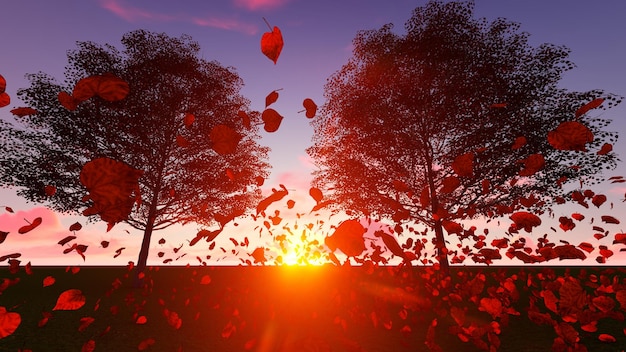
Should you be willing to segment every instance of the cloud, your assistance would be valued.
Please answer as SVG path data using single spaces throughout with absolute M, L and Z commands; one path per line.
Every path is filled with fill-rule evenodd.
M 258 33 L 258 27 L 235 19 L 223 18 L 216 17 L 200 18 L 195 17 L 191 21 L 195 24 L 201 26 L 214 28 L 238 32 L 251 35 Z
M 250 35 L 253 35 L 259 32 L 257 26 L 233 18 L 218 16 L 197 17 L 197 14 L 191 15 L 182 13 L 175 15 L 162 13 L 149 10 L 131 5 L 122 0 L 100 0 L 100 6 L 117 16 L 129 22 L 147 21 L 164 22 L 178 21 L 191 23 L 200 26 L 238 32 Z M 263 3 L 275 3 L 279 1 L 260 1 Z
M 250 11 L 264 10 L 268 10 L 277 8 L 283 6 L 289 2 L 289 0 L 234 0 L 235 6 L 246 9 Z
M 100 0 L 100 6 L 129 22 L 144 20 L 171 21 L 177 18 L 175 16 L 158 13 L 135 7 L 118 0 Z

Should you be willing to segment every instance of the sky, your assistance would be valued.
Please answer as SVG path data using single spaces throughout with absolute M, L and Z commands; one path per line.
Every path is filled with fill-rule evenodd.
M 303 98 L 311 98 L 320 105 L 324 103 L 323 92 L 326 79 L 341 68 L 351 56 L 352 39 L 359 30 L 375 29 L 392 22 L 396 32 L 403 33 L 403 26 L 414 8 L 425 4 L 426 0 L 338 0 L 266 0 L 168 1 L 160 0 L 26 0 L 3 3 L 0 15 L 1 44 L 0 71 L 7 81 L 7 92 L 12 98 L 11 106 L 0 110 L 0 119 L 11 120 L 10 108 L 23 106 L 16 96 L 16 91 L 28 85 L 25 74 L 43 71 L 62 81 L 67 51 L 75 48 L 76 41 L 91 41 L 102 44 L 107 43 L 120 47 L 120 39 L 127 32 L 140 29 L 166 33 L 171 36 L 189 35 L 200 44 L 202 57 L 235 68 L 245 85 L 241 93 L 251 101 L 251 109 L 261 111 L 264 107 L 265 95 L 279 88 L 280 97 L 273 107 L 285 117 L 280 129 L 272 134 L 264 133 L 261 144 L 271 147 L 270 160 L 273 170 L 264 187 L 266 194 L 283 183 L 288 187 L 291 196 L 306 208 L 315 204 L 307 195 L 313 167 L 304 150 L 311 144 L 312 129 L 301 110 Z M 626 32 L 626 2 L 619 0 L 575 1 L 513 0 L 476 0 L 475 15 L 492 20 L 500 16 L 520 23 L 522 30 L 531 33 L 530 44 L 550 43 L 568 46 L 572 50 L 570 58 L 578 67 L 566 74 L 561 84 L 564 88 L 575 90 L 601 89 L 626 97 L 626 47 L 623 43 Z M 16 213 L 0 212 L 0 230 L 12 232 L 0 247 L 0 255 L 16 252 L 22 253 L 21 260 L 38 265 L 104 265 L 123 265 L 129 261 L 136 261 L 141 234 L 120 224 L 108 233 L 103 222 L 87 225 L 84 218 L 54 213 L 37 204 L 29 204 L 9 190 L 0 190 L 0 206 L 11 206 Z M 171 251 L 194 236 L 199 227 L 191 225 L 154 233 L 149 263 L 158 264 L 164 259 L 155 256 L 160 250 L 172 258 Z M 262 34 L 268 29 L 264 19 L 281 29 L 285 45 L 276 65 L 261 53 L 259 42 Z M 90 245 L 85 261 L 76 254 L 63 255 L 58 240 L 72 234 L 67 227 L 77 221 L 87 226 L 75 234 L 80 242 Z M 626 135 L 625 103 L 603 114 L 613 120 L 612 129 Z M 615 183 L 602 189 L 615 203 L 614 213 L 619 211 L 626 188 Z M 43 216 L 44 222 L 38 230 L 24 235 L 17 234 L 17 228 L 36 216 Z M 556 234 L 572 242 L 593 241 L 592 232 L 582 230 L 577 233 Z M 242 240 L 244 224 L 219 237 L 226 249 L 231 236 Z M 197 251 L 175 262 L 197 264 L 196 255 L 205 258 L 205 254 Z M 626 252 L 616 252 L 610 264 L 626 264 Z M 626 151 L 626 141 L 624 137 L 613 147 L 617 152 Z M 626 168 L 621 162 L 619 168 L 607 176 L 626 175 Z M 229 254 L 229 249 L 212 256 L 213 263 Z M 117 258 L 112 258 L 114 249 L 126 247 Z M 251 236 L 259 237 L 257 228 L 247 228 Z M 163 246 L 155 243 L 162 237 L 168 239 Z M 101 241 L 111 242 L 109 248 L 102 248 Z M 293 218 L 289 226 L 297 225 L 299 219 Z M 251 253 L 252 247 L 239 249 Z M 327 224 L 337 219 L 324 218 Z M 288 212 L 280 214 L 287 220 Z M 618 226 L 614 232 L 623 232 Z

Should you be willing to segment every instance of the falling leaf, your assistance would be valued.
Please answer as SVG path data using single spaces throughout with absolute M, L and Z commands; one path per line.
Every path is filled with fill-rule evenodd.
M 21 322 L 21 317 L 19 313 L 11 312 L 7 312 L 6 308 L 0 305 L 0 339 L 4 338 L 14 333 L 16 329 L 17 329 Z
M 323 197 L 321 190 L 315 187 L 311 187 L 309 191 L 310 196 L 318 203 L 322 201 Z
M 78 231 L 82 229 L 82 225 L 78 222 L 75 222 L 69 227 L 69 231 Z
M 206 274 L 201 278 L 200 283 L 202 285 L 207 285 L 211 283 L 211 277 L 208 275 Z
M 88 195 L 83 198 L 84 201 L 92 200 L 93 204 L 82 212 L 84 216 L 99 215 L 103 221 L 108 223 L 107 231 L 111 229 L 116 223 L 126 220 L 131 212 L 132 208 L 135 203 L 140 204 L 141 199 L 138 181 L 142 175 L 143 171 L 135 169 L 125 163 L 108 158 L 102 157 L 93 160 L 85 164 L 82 169 L 80 175 L 80 181 L 87 189 Z
M 186 113 L 183 119 L 184 124 L 186 127 L 190 127 L 193 123 L 195 120 L 195 115 L 190 113 Z
M 524 169 L 520 170 L 519 173 L 520 176 L 532 176 L 537 172 L 543 169 L 545 165 L 545 159 L 543 155 L 539 153 L 530 155 L 526 159 L 520 160 L 524 165 Z
M 184 137 L 180 135 L 177 135 L 176 138 L 176 143 L 179 147 L 184 148 L 186 148 L 190 146 L 190 142 Z
M 105 100 L 113 102 L 121 100 L 125 98 L 129 92 L 129 86 L 127 82 L 120 78 L 112 74 L 106 74 L 102 75 L 95 75 L 84 78 L 77 82 L 72 93 L 73 98 L 77 101 L 80 102 L 87 100 L 95 96 L 98 96 Z
M 41 217 L 37 217 L 30 223 L 21 227 L 18 229 L 18 233 L 23 234 L 24 234 L 32 230 L 42 224 L 42 219 Z
M 85 303 L 86 299 L 81 290 L 75 289 L 69 289 L 60 294 L 54 307 L 53 310 L 77 310 L 81 308 Z
M 265 248 L 263 247 L 258 247 L 250 254 L 254 259 L 254 263 L 260 263 L 264 264 L 267 260 L 265 256 Z
M 619 224 L 620 222 L 619 220 L 612 216 L 607 215 L 603 215 L 602 217 L 601 215 L 601 220 L 606 223 L 613 224 Z
M 532 228 L 541 225 L 541 219 L 536 215 L 525 211 L 522 211 L 511 214 L 510 219 L 516 224 L 517 228 L 521 228 L 528 232 L 532 232 Z
M 147 323 L 147 317 L 143 315 L 141 315 L 136 319 L 135 323 L 139 325 L 143 325 Z
M 517 137 L 514 143 L 511 148 L 511 149 L 515 150 L 519 149 L 525 145 L 526 145 L 527 141 L 527 139 L 523 136 L 519 136 L 521 137 Z
M 598 339 L 603 342 L 612 343 L 616 342 L 617 341 L 615 337 L 609 334 L 603 333 L 598 336 Z
M 453 170 L 458 176 L 463 177 L 472 177 L 473 173 L 473 169 L 474 155 L 473 153 L 466 153 L 456 157 L 451 165 Z
M 34 109 L 29 107 L 20 107 L 10 110 L 11 113 L 16 116 L 21 117 L 37 114 L 37 110 Z
M 43 280 L 42 284 L 44 288 L 45 287 L 53 285 L 56 281 L 56 279 L 54 277 L 50 276 L 46 276 Z
M 151 346 L 155 344 L 156 340 L 152 338 L 148 338 L 146 339 L 141 341 L 137 347 L 138 351 L 144 351 L 151 347 Z
M 613 148 L 612 144 L 608 143 L 604 143 L 601 148 L 597 153 L 599 155 L 605 155 L 612 151 L 613 149 Z
M 591 101 L 592 102 L 587 103 L 576 110 L 575 115 L 576 118 L 578 118 L 590 110 L 598 107 L 604 102 L 604 98 L 597 98 Z
M 231 128 L 225 125 L 221 124 L 213 127 L 210 133 L 209 138 L 212 143 L 212 147 L 218 154 L 223 155 L 230 154 L 234 153 L 240 140 L 243 137 Z
M 276 64 L 281 52 L 284 45 L 283 38 L 280 29 L 274 25 L 272 32 L 267 32 L 263 33 L 261 40 L 261 49 L 262 53 Z
M 601 194 L 597 194 L 592 197 L 592 204 L 597 207 L 599 208 L 600 206 L 606 202 L 607 198 L 606 196 Z
M 10 232 L 0 231 L 0 244 L 2 244 L 6 239 L 9 233 Z
M 276 190 L 277 189 L 272 189 L 273 194 L 260 201 L 256 208 L 256 213 L 257 215 L 266 210 L 268 206 L 275 202 L 279 201 L 285 197 L 287 194 L 288 196 L 288 191 L 285 186 L 281 184 L 280 187 L 282 189 Z
M 547 137 L 550 144 L 556 149 L 561 150 L 582 151 L 586 151 L 586 144 L 592 142 L 594 139 L 593 133 L 586 126 L 579 122 L 575 121 L 570 121 L 568 122 L 563 122 L 554 130 L 549 132 Z
M 333 252 L 337 249 L 341 250 L 347 256 L 352 257 L 360 255 L 365 249 L 365 247 L 363 235 L 365 234 L 366 230 L 357 220 L 345 220 L 335 230 L 331 236 L 325 238 L 325 243 Z
M 274 109 L 268 108 L 263 111 L 261 117 L 264 123 L 264 131 L 271 133 L 277 131 L 282 121 L 283 117 Z
M 96 342 L 94 340 L 90 339 L 82 346 L 81 351 L 82 352 L 91 352 L 95 351 L 96 346 Z
M 237 115 L 242 119 L 242 123 L 243 125 L 246 129 L 250 129 L 251 127 L 251 120 L 249 115 L 244 111 L 240 110 Z
M 118 249 L 115 252 L 115 254 L 113 258 L 117 258 L 120 254 L 121 255 L 122 252 L 125 248 L 126 247 L 122 247 Z
M 277 90 L 274 90 L 266 96 L 265 101 L 265 106 L 266 108 L 270 105 L 277 101 L 279 97 L 279 94 Z
M 95 320 L 93 317 L 81 317 L 79 323 L 80 321 L 80 324 L 78 330 L 79 331 L 84 331 L 88 326 L 92 324 Z
M 9 105 L 11 100 L 9 95 L 5 92 L 1 92 L 3 93 L 0 93 L 0 108 L 3 107 L 4 107 Z
M 6 80 L 1 74 L 0 76 L 0 93 L 4 93 L 6 89 Z
M 73 111 L 77 109 L 78 101 L 68 93 L 64 91 L 62 91 L 58 93 L 58 100 L 63 107 L 70 111 Z
M 77 238 L 78 237 L 74 236 L 70 235 L 71 236 L 66 236 L 66 237 L 59 241 L 58 242 L 59 245 L 63 246 L 69 242 Z
M 312 118 L 316 115 L 317 111 L 317 106 L 313 100 L 309 98 L 305 98 L 303 102 L 303 106 L 305 109 L 305 116 L 308 118 Z
M 108 248 L 109 244 L 110 244 L 109 241 L 104 241 L 103 239 L 100 244 L 102 248 Z
M 57 191 L 57 188 L 54 186 L 50 185 L 46 185 L 44 188 L 44 192 L 46 195 L 46 196 L 50 197 L 55 195 Z

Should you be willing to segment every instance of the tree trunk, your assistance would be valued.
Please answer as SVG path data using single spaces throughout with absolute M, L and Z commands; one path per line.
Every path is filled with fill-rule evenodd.
M 439 218 L 434 224 L 434 229 L 436 237 L 437 259 L 440 265 L 440 269 L 443 277 L 450 275 L 449 274 L 450 267 L 447 254 L 448 252 L 446 245 L 443 229 L 442 222 Z
M 144 284 L 143 276 L 141 278 L 141 274 L 145 272 L 149 252 L 151 237 L 153 230 L 156 217 L 156 207 L 153 201 L 150 207 L 148 219 L 144 233 L 141 247 L 138 258 L 137 264 L 135 268 L 135 273 L 133 279 L 133 288 L 143 288 Z

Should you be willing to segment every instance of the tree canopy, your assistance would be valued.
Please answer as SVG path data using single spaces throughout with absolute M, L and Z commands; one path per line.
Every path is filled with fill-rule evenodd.
M 572 190 L 563 184 L 592 183 L 602 180 L 601 170 L 615 168 L 616 156 L 611 147 L 617 136 L 605 129 L 609 121 L 589 111 L 599 107 L 606 109 L 619 103 L 620 98 L 600 90 L 581 92 L 570 91 L 559 86 L 563 74 L 575 66 L 568 59 L 569 49 L 548 43 L 535 47 L 529 44 L 529 34 L 520 30 L 520 25 L 501 18 L 491 21 L 474 18 L 472 2 L 448 2 L 430 1 L 425 6 L 416 8 L 405 26 L 406 34 L 395 34 L 391 25 L 359 32 L 353 42 L 353 57 L 331 77 L 325 87 L 326 100 L 319 117 L 311 122 L 314 128 L 313 146 L 307 150 L 320 168 L 315 174 L 314 185 L 325 190 L 336 209 L 348 210 L 356 215 L 390 219 L 396 223 L 396 233 L 408 228 L 423 236 L 431 230 L 436 233 L 432 241 L 438 249 L 438 260 L 447 267 L 449 251 L 446 247 L 444 233 L 468 237 L 468 232 L 460 225 L 461 220 L 482 216 L 493 218 L 527 210 L 539 215 Z M 401 224 L 418 222 L 428 227 L 426 232 Z M 485 253 L 473 256 L 476 261 L 489 262 L 493 258 Z M 514 232 L 524 228 L 515 224 L 507 231 Z
M 84 215 L 99 216 L 111 226 L 122 220 L 145 234 L 138 266 L 146 265 L 151 232 L 175 224 L 196 223 L 206 225 L 224 223 L 256 205 L 261 195 L 258 185 L 268 175 L 267 148 L 258 144 L 258 126 L 241 118 L 261 119 L 258 113 L 246 114 L 250 103 L 240 93 L 243 82 L 234 69 L 201 58 L 199 45 L 186 35 L 177 38 L 138 29 L 123 36 L 121 50 L 109 44 L 101 45 L 90 42 L 79 42 L 76 49 L 69 51 L 63 84 L 43 72 L 28 75 L 31 85 L 17 94 L 33 111 L 18 116 L 13 124 L 2 122 L 0 132 L 2 149 L 0 179 L 3 185 L 15 187 L 19 195 L 33 202 L 43 203 L 59 212 L 76 212 L 82 210 Z M 118 201 L 127 210 L 107 219 L 106 208 Z M 112 201 L 112 190 L 119 193 L 119 199 Z

